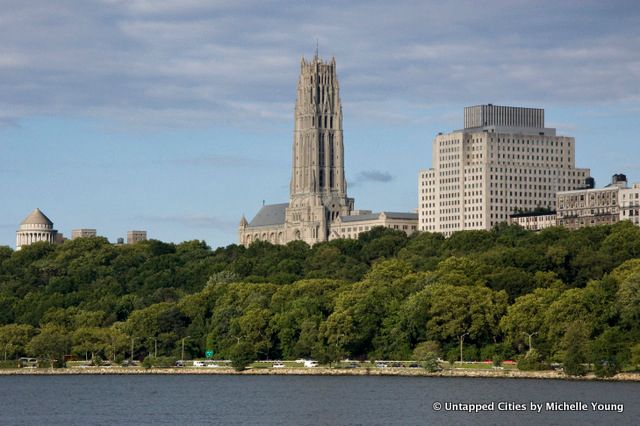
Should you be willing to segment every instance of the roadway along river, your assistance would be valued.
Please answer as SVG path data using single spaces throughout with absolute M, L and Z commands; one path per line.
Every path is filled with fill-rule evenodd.
M 583 425 L 608 424 L 625 425 L 640 424 L 640 383 L 630 383 L 511 379 L 384 377 L 254 376 L 12 376 L 0 377 L 0 425 L 57 424 L 61 425 L 168 424 L 200 425 L 213 424 L 353 425 L 492 424 L 538 425 L 542 424 Z

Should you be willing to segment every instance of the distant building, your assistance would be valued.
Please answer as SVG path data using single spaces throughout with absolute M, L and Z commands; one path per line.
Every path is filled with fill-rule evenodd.
M 543 109 L 500 106 L 488 104 L 464 108 L 464 129 L 445 134 L 438 134 L 432 142 L 432 168 L 420 171 L 418 181 L 419 230 L 439 233 L 449 236 L 456 231 L 471 229 L 490 229 L 497 224 L 509 221 L 509 216 L 519 211 L 530 211 L 540 208 L 554 209 L 557 192 L 586 187 L 590 170 L 575 167 L 575 141 L 573 137 L 557 136 L 555 128 L 545 128 Z
M 38 208 L 36 208 L 20 223 L 16 238 L 16 250 L 19 250 L 23 247 L 38 242 L 45 241 L 51 243 L 59 243 L 64 240 L 62 234 L 58 234 L 57 230 L 53 229 L 54 223 Z
M 366 218 L 354 213 L 354 199 L 348 197 L 344 166 L 343 117 L 335 58 L 324 62 L 317 54 L 309 61 L 301 60 L 294 116 L 291 177 L 289 189 L 289 203 L 263 205 L 250 222 L 243 216 L 239 223 L 238 234 L 240 244 L 247 246 L 256 241 L 265 241 L 275 244 L 285 244 L 291 241 L 299 240 L 313 244 L 337 238 L 341 235 L 358 235 L 353 231 L 347 234 L 345 229 L 354 227 L 343 225 L 350 220 L 360 221 L 356 228 L 365 228 L 379 225 L 411 229 L 417 227 L 417 216 L 408 212 L 412 219 L 403 218 L 404 222 L 392 222 L 384 216 L 385 212 Z M 341 230 L 335 231 L 336 225 Z
M 383 212 L 376 213 L 367 212 L 362 214 L 355 214 L 344 216 L 340 216 L 334 220 L 331 226 L 331 231 L 330 240 L 341 238 L 356 239 L 360 233 L 366 232 L 376 227 L 382 227 L 402 231 L 409 235 L 417 231 L 418 217 L 418 213 L 396 212 Z
M 335 59 L 324 61 L 317 54 L 309 61 L 302 58 L 295 105 L 292 156 L 292 164 L 289 203 L 264 205 L 249 223 L 243 216 L 238 229 L 240 244 L 247 246 L 257 240 L 268 241 L 275 244 L 285 244 L 290 241 L 301 240 L 311 244 L 329 240 L 331 222 L 339 216 L 348 214 L 353 210 L 354 200 L 348 197 L 344 166 L 344 159 L 342 111 Z
M 124 245 L 124 238 L 120 237 L 118 239 L 117 237 L 116 244 L 119 245 Z
M 640 224 L 640 184 L 635 184 L 631 187 L 627 187 L 627 177 L 623 174 L 614 174 L 610 184 L 603 188 L 557 192 L 557 219 L 559 225 L 572 229 L 576 229 L 604 224 L 612 224 L 622 220 L 628 220 L 635 224 Z
M 81 229 L 76 229 L 72 230 L 72 234 L 71 239 L 74 240 L 78 238 L 83 238 L 96 237 L 97 233 L 96 229 L 90 229 L 85 228 Z
M 146 241 L 147 239 L 147 231 L 133 230 L 127 232 L 127 244 L 134 244 L 142 241 Z
M 626 188 L 620 191 L 621 193 L 618 198 L 620 209 L 620 220 L 628 220 L 637 225 L 640 225 L 640 183 L 634 183 L 631 188 Z
M 526 230 L 537 231 L 550 227 L 557 226 L 557 218 L 556 211 L 538 212 L 531 212 L 517 213 L 509 216 L 509 224 L 517 224 Z

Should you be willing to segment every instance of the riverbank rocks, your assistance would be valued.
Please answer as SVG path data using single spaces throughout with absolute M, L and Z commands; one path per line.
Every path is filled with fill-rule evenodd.
M 231 369 L 221 368 L 212 369 L 208 368 L 168 368 L 162 369 L 154 368 L 148 369 L 140 368 L 102 367 L 88 367 L 90 368 L 32 369 L 28 368 L 16 369 L 0 369 L 0 375 L 145 375 L 174 375 L 178 374 L 195 375 L 286 375 L 349 376 L 404 376 L 427 377 L 461 377 L 502 378 L 551 379 L 626 381 L 640 381 L 640 373 L 621 373 L 611 378 L 601 379 L 592 374 L 581 377 L 567 376 L 557 371 L 486 370 L 450 369 L 432 373 L 422 369 L 401 368 L 375 369 L 350 369 L 324 368 L 294 369 L 280 368 L 276 369 L 268 368 L 256 368 L 238 372 Z

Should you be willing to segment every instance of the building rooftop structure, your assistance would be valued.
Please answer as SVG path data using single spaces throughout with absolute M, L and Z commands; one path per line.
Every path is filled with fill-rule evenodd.
M 284 225 L 286 210 L 289 206 L 289 203 L 281 203 L 277 204 L 262 205 L 262 207 L 248 225 L 251 227 L 256 227 L 278 225 Z
M 63 236 L 53 229 L 54 225 L 52 221 L 38 208 L 36 208 L 21 222 L 16 233 L 16 249 L 19 250 L 23 247 L 38 242 L 60 243 L 64 240 Z
M 51 227 L 53 226 L 53 222 L 38 208 L 34 209 L 19 225 L 45 225 Z
M 502 106 L 490 104 L 464 107 L 464 129 L 457 132 L 479 131 L 480 130 L 495 133 L 508 133 L 528 135 L 537 135 L 556 136 L 556 129 L 552 128 L 545 128 L 545 120 L 544 109 L 540 108 L 534 108 L 507 106 Z

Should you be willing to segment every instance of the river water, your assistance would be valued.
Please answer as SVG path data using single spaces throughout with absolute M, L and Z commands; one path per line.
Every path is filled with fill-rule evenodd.
M 549 425 L 640 425 L 640 383 L 598 382 L 514 379 L 396 377 L 256 376 L 185 375 L 165 376 L 101 376 L 80 375 L 76 376 L 0 376 L 0 425 L 142 425 L 149 424 L 202 425 L 213 424 L 246 425 L 272 424 L 285 425 L 397 425 L 449 424 L 462 425 L 488 424 Z M 464 412 L 475 408 L 459 404 L 486 404 L 481 412 Z M 540 412 L 531 403 L 542 404 Z

